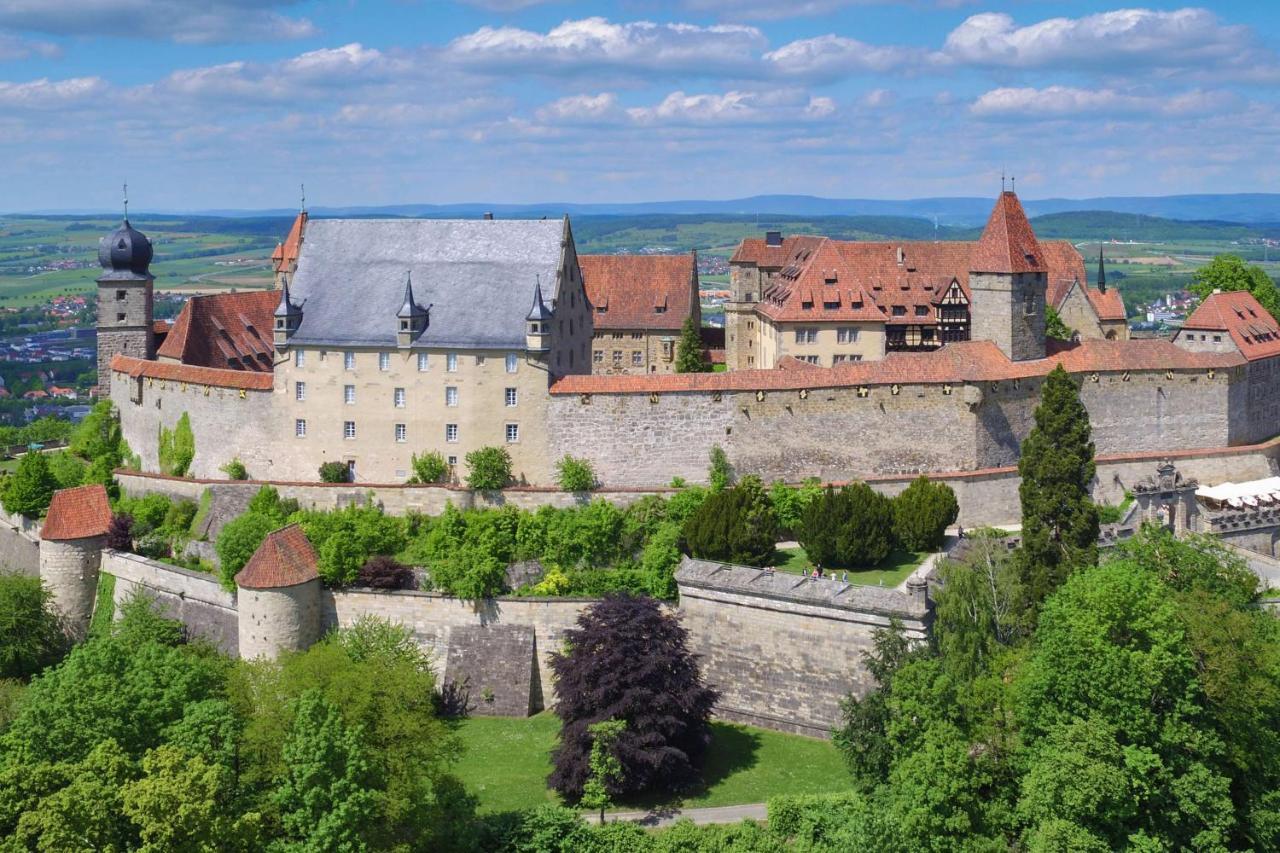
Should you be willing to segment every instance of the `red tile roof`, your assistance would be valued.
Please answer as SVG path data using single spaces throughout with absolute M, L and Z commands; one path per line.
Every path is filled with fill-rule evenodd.
M 1046 271 L 1046 262 L 1033 230 L 1015 193 L 1006 190 L 999 197 L 973 253 L 970 266 L 974 272 L 999 273 L 1017 273 Z
M 61 490 L 54 493 L 41 534 L 41 539 L 53 541 L 75 540 L 100 536 L 106 533 L 112 517 L 105 488 L 100 484 L 92 484 Z
M 1099 319 L 1105 321 L 1127 321 L 1127 313 L 1120 292 L 1114 287 L 1110 287 L 1104 292 L 1094 288 L 1087 289 L 1087 295 Z
M 880 360 L 844 363 L 830 367 L 802 366 L 785 359 L 781 369 L 744 370 L 721 373 L 620 375 L 569 375 L 558 380 L 551 386 L 551 394 L 686 392 L 741 392 L 849 387 L 860 385 L 925 384 L 1002 381 L 1043 376 L 1060 363 L 1071 373 L 1221 369 L 1245 363 L 1239 355 L 1191 352 L 1164 340 L 1146 339 L 1142 340 L 1090 340 L 1053 348 L 1045 359 L 1013 362 L 990 341 L 954 342 L 930 352 L 892 352 Z
M 652 330 L 679 331 L 685 319 L 693 310 L 697 285 L 695 257 L 691 254 L 676 255 L 579 255 L 578 259 L 588 297 L 593 307 L 594 327 L 599 330 Z
M 245 589 L 269 589 L 296 586 L 318 578 L 316 552 L 299 525 L 294 524 L 269 533 L 241 571 L 234 576 L 236 585 Z
M 308 213 L 304 210 L 298 214 L 285 241 L 277 246 L 272 255 L 273 266 L 276 272 L 291 271 L 296 264 L 300 250 L 308 217 Z
M 273 376 L 269 373 L 221 369 L 140 359 L 116 353 L 112 358 L 110 366 L 113 371 L 121 372 L 135 378 L 140 377 L 246 390 L 270 391 L 273 387 Z
M 157 351 L 157 356 L 175 359 L 185 364 L 216 368 L 270 372 L 273 368 L 274 347 L 272 334 L 274 309 L 279 300 L 278 291 L 269 290 L 218 294 L 191 297 L 182 309 L 173 327 Z
M 769 246 L 764 238 L 746 238 L 742 240 L 730 260 L 731 263 L 740 264 L 752 263 L 761 267 L 780 268 L 795 263 L 803 263 L 806 259 L 805 254 L 806 250 L 811 252 L 824 237 L 803 235 L 785 237 L 778 246 Z
M 1182 329 L 1228 332 L 1239 350 L 1250 361 L 1280 354 L 1280 331 L 1275 320 L 1249 291 L 1213 292 L 1185 321 Z
M 1048 271 L 1046 301 L 1056 308 L 1060 307 L 1072 286 L 1077 282 L 1086 287 L 1088 281 L 1083 258 L 1073 244 L 1064 240 L 1050 240 L 1039 244 Z

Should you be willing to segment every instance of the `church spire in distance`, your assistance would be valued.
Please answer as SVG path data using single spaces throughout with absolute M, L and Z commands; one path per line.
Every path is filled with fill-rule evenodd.
M 1099 247 L 1098 262 L 1097 284 L 1098 290 L 1102 293 L 1106 293 L 1106 279 L 1104 259 L 1103 245 L 1100 241 Z

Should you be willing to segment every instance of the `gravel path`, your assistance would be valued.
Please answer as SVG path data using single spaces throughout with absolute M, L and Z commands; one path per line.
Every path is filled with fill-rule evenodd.
M 653 828 L 667 826 L 682 818 L 686 818 L 699 825 L 737 823 L 745 819 L 764 821 L 767 817 L 767 808 L 765 803 L 758 803 L 730 806 L 686 809 L 672 808 L 660 808 L 647 811 L 613 812 L 606 813 L 607 822 L 624 821 L 634 822 L 643 826 Z M 599 824 L 599 814 L 585 814 L 584 819 L 593 824 Z

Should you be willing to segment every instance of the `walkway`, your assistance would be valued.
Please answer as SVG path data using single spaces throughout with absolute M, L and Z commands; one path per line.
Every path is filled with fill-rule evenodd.
M 746 820 L 765 821 L 767 817 L 767 805 L 762 803 L 729 806 L 685 809 L 670 807 L 660 807 L 648 811 L 606 812 L 606 822 L 626 821 L 637 823 L 647 828 L 667 827 L 683 817 L 698 825 L 719 824 L 731 824 Z M 589 824 L 599 824 L 599 813 L 584 814 L 584 818 Z

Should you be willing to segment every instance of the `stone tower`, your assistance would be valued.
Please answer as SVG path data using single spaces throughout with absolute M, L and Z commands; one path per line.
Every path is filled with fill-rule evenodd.
M 972 254 L 969 279 L 971 294 L 971 340 L 991 340 L 1013 361 L 1045 358 L 1045 320 L 1047 281 L 1047 265 L 1031 226 L 1015 193 L 1011 191 L 1003 191 Z
M 270 533 L 235 578 L 238 608 L 238 648 L 241 659 L 266 658 L 274 660 L 282 651 L 303 651 L 320 638 L 322 627 L 320 600 L 320 582 L 316 566 L 316 553 L 300 526 L 293 524 Z
M 110 365 L 113 355 L 120 354 L 151 360 L 155 354 L 153 319 L 153 277 L 149 270 L 154 248 L 144 234 L 134 229 L 126 218 L 117 230 L 100 241 L 99 260 L 104 272 L 97 280 L 98 292 L 97 349 L 99 391 L 107 394 L 110 386 Z
M 53 607 L 60 617 L 65 631 L 75 640 L 83 639 L 88 629 L 93 613 L 102 553 L 106 534 L 112 518 L 105 489 L 101 484 L 92 484 L 59 491 L 54 495 L 42 530 L 39 551 L 39 572 L 41 580 L 51 593 Z

